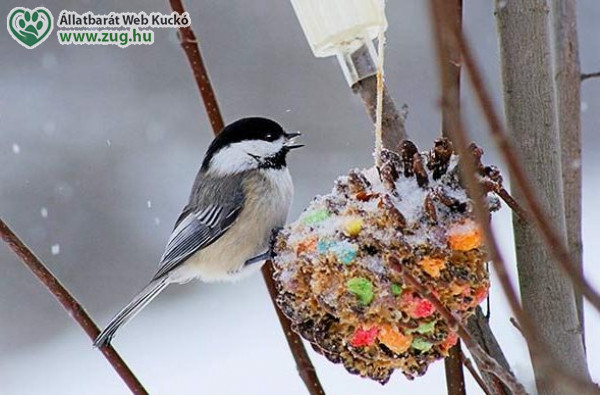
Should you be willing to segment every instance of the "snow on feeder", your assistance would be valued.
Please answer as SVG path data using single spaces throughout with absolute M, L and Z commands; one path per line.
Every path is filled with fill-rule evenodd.
M 278 287 L 278 305 L 291 320 L 294 329 L 312 344 L 314 349 L 335 363 L 342 363 L 349 372 L 386 383 L 395 369 L 399 369 L 410 379 L 425 373 L 429 364 L 445 356 L 458 339 L 430 302 L 405 283 L 392 266 L 400 264 L 433 293 L 464 323 L 488 294 L 489 278 L 481 231 L 475 220 L 471 202 L 461 182 L 457 165 L 459 160 L 448 140 L 439 139 L 430 152 L 419 153 L 412 142 L 404 140 L 398 154 L 387 150 L 381 151 L 381 167 L 354 171 L 338 179 L 331 194 L 315 197 L 297 221 L 285 227 L 275 239 L 273 245 L 275 277 Z M 487 186 L 501 186 L 501 179 L 495 167 L 481 165 L 482 151 L 474 145 L 470 148 L 478 165 L 480 182 Z M 499 209 L 498 197 L 490 195 L 485 198 L 490 212 Z

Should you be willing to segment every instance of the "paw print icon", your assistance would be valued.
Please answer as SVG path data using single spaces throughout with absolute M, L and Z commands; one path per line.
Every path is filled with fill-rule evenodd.
M 12 37 L 23 46 L 30 49 L 37 46 L 47 39 L 53 28 L 53 18 L 51 13 L 46 7 L 39 7 L 32 9 L 21 7 L 16 7 L 11 10 L 7 17 L 7 28 Z

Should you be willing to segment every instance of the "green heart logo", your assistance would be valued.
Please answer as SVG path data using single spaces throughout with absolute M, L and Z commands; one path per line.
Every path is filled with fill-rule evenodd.
M 21 7 L 16 7 L 11 10 L 7 17 L 7 27 L 10 34 L 15 40 L 28 49 L 34 48 L 46 40 L 53 27 L 53 18 L 51 13 L 46 7 L 39 7 L 32 9 Z

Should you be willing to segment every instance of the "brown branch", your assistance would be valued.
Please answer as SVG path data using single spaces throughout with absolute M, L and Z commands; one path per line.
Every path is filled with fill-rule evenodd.
M 580 75 L 580 79 L 582 82 L 588 79 L 600 77 L 600 71 L 596 72 L 588 73 L 583 73 Z
M 183 27 L 179 28 L 179 33 L 180 43 L 185 53 L 191 68 L 209 119 L 215 135 L 219 133 L 224 127 L 224 123 L 208 73 L 203 61 L 196 36 L 191 27 Z M 172 9 L 176 12 L 182 14 L 186 12 L 181 0 L 169 0 Z
M 460 341 L 458 341 L 456 345 L 450 348 L 448 356 L 444 360 L 446 381 L 447 393 L 449 395 L 462 395 L 466 394 L 466 387 L 464 379 L 464 373 L 462 367 L 461 354 L 462 354 Z
M 487 389 L 486 384 L 473 365 L 470 359 L 465 356 L 461 351 L 460 355 L 461 361 L 464 366 L 465 366 L 479 386 L 486 395 L 492 395 L 492 393 Z
M 481 308 L 477 307 L 473 316 L 467 321 L 467 329 L 471 335 L 485 351 L 507 370 L 510 370 L 510 366 L 489 325 L 489 320 L 483 313 Z M 493 375 L 482 370 L 481 374 L 493 395 L 509 395 L 509 390 Z
M 311 395 L 325 395 L 315 370 L 299 335 L 291 330 L 291 322 L 279 309 L 276 304 L 277 290 L 273 275 L 272 263 L 268 260 L 261 269 L 262 274 L 278 317 L 282 329 L 287 341 L 288 345 L 296 363 L 298 372 Z M 179 28 L 181 43 L 192 69 L 215 136 L 223 129 L 224 124 L 219 107 L 207 70 L 204 65 L 196 37 L 191 27 Z M 169 0 L 173 10 L 181 14 L 185 12 L 184 6 L 180 0 Z
M 534 325 L 522 309 L 515 289 L 512 284 L 489 222 L 489 214 L 483 200 L 483 191 L 480 184 L 476 178 L 476 168 L 474 159 L 470 154 L 468 148 L 468 139 L 457 106 L 448 98 L 443 97 L 442 104 L 454 108 L 450 134 L 461 158 L 461 172 L 466 182 L 467 190 L 474 204 L 474 211 L 483 234 L 486 247 L 511 308 L 519 320 L 525 337 L 532 351 L 532 355 L 547 366 L 546 379 L 555 381 L 561 378 L 575 390 L 587 393 L 598 393 L 598 389 L 590 382 L 569 375 L 559 369 L 540 343 Z M 460 46 L 464 64 L 481 101 L 481 92 L 486 93 L 479 70 L 476 66 L 467 45 L 463 33 L 455 29 L 444 21 L 443 15 L 447 14 L 443 0 L 431 0 L 431 6 L 435 7 L 437 18 L 432 22 L 442 24 L 441 33 L 454 37 Z M 492 108 L 489 96 L 485 96 L 483 101 L 486 115 L 497 121 L 498 128 L 500 126 L 499 120 Z M 445 73 L 441 72 L 442 78 L 446 78 Z M 438 36 L 436 42 L 441 42 Z M 514 161 L 509 163 L 514 165 Z M 502 141 L 507 142 L 506 138 Z
M 277 306 L 275 297 L 277 293 L 276 285 L 273 279 L 273 267 L 271 261 L 267 261 L 261 269 L 274 306 L 289 347 L 296 361 L 298 373 L 304 382 L 309 394 L 314 395 L 324 395 L 325 393 L 321 385 L 315 369 L 310 360 L 305 348 L 299 335 L 292 330 L 290 321 Z
M 442 36 L 441 48 L 443 53 L 442 64 L 443 62 L 444 72 L 448 77 L 442 81 L 442 89 L 445 96 L 452 96 L 455 103 L 460 107 L 460 82 L 461 76 L 460 53 L 460 49 L 454 44 L 453 40 L 446 39 Z M 461 359 L 462 354 L 460 340 L 449 351 L 449 355 L 444 359 L 447 393 L 449 395 L 466 395 L 466 390 L 464 378 L 463 365 Z M 448 9 L 452 14 L 447 16 L 448 22 L 453 24 L 454 28 L 462 30 L 462 0 L 447 0 L 449 3 Z M 442 110 L 442 136 L 448 137 L 447 132 L 450 126 L 451 115 L 445 106 Z M 435 31 L 441 27 L 435 23 L 433 27 Z
M 1 218 L 0 220 L 0 235 L 4 241 L 20 259 L 25 266 L 30 269 L 38 279 L 58 301 L 77 324 L 81 327 L 91 340 L 95 340 L 100 333 L 99 329 L 84 309 L 78 302 L 60 282 L 34 254 L 19 238 Z M 99 349 L 130 390 L 135 394 L 148 394 L 143 386 L 112 346 L 107 345 L 99 348 Z
M 509 321 L 518 331 L 522 333 L 522 331 L 521 327 L 517 321 L 514 317 L 511 317 L 509 320 Z
M 480 368 L 493 374 L 499 379 L 511 390 L 514 395 L 520 395 L 527 394 L 526 390 L 517 380 L 512 373 L 505 369 L 494 359 L 487 354 L 473 338 L 457 317 L 449 310 L 445 306 L 433 293 L 419 282 L 409 271 L 405 270 L 398 259 L 390 259 L 389 262 L 391 268 L 401 274 L 404 282 L 413 288 L 422 297 L 428 300 L 436 309 L 451 329 L 456 331 L 467 347 Z

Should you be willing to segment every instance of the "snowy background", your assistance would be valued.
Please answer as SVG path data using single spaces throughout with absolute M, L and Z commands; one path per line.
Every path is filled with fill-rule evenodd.
M 0 41 L 0 214 L 47 264 L 101 326 L 144 285 L 154 271 L 174 221 L 187 198 L 195 174 L 212 135 L 189 68 L 172 29 L 155 29 L 155 45 L 124 48 L 109 46 L 60 46 L 54 36 L 34 50 L 23 49 L 1 28 Z M 334 58 L 316 59 L 311 53 L 288 1 L 200 0 L 187 2 L 226 121 L 258 114 L 278 119 L 286 128 L 303 132 L 304 151 L 292 153 L 290 165 L 298 190 L 290 217 L 295 219 L 313 195 L 330 191 L 334 179 L 352 167 L 371 166 L 372 127 L 359 99 L 352 95 Z M 114 344 L 152 394 L 305 394 L 260 275 L 235 284 L 172 286 L 120 333 Z M 127 389 L 85 335 L 5 246 L 0 244 L 0 390 L 1 394 L 127 394 Z M 387 81 L 397 102 L 409 104 L 408 132 L 420 147 L 428 148 L 439 132 L 440 115 L 437 106 L 437 79 L 426 6 L 423 0 L 388 1 Z M 584 169 L 584 230 L 586 273 L 600 288 L 598 229 L 600 211 L 595 200 L 600 191 L 599 156 L 600 80 L 591 80 L 583 85 Z M 331 394 L 445 393 L 442 362 L 433 365 L 427 375 L 410 383 L 397 373 L 386 387 L 351 375 L 310 351 L 325 389 Z M 498 57 L 492 0 L 466 2 L 466 27 L 500 107 Z M 531 389 L 532 375 L 524 342 L 509 322 L 510 314 L 498 285 L 492 291 L 492 325 L 516 373 Z M 101 13 L 130 11 L 169 12 L 166 1 L 8 1 L 0 3 L 2 19 L 13 6 L 47 6 L 56 15 L 63 9 Z M 580 0 L 578 8 L 583 71 L 600 70 L 599 29 L 600 3 L 596 0 Z M 486 149 L 485 163 L 501 163 L 486 135 L 484 124 L 466 87 L 463 104 L 474 139 Z M 588 353 L 593 376 L 600 381 L 600 316 L 589 308 L 587 313 Z M 493 221 L 507 260 L 514 266 L 509 211 L 504 208 Z M 469 378 L 470 394 L 481 393 Z

